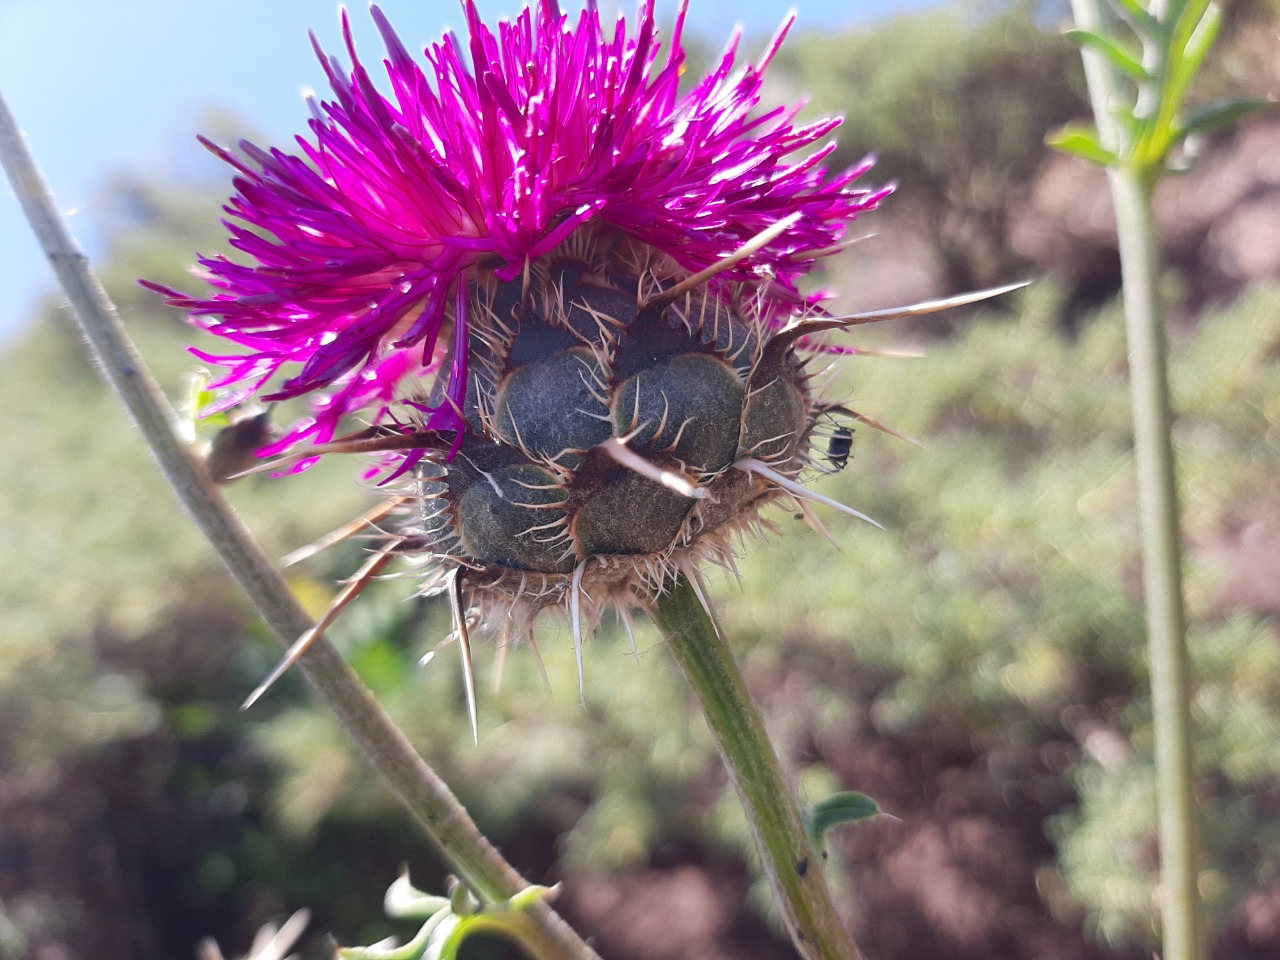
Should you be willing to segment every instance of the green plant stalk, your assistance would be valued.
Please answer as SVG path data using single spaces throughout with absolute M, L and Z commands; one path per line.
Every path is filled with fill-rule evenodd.
M 286 648 L 314 624 L 274 565 L 269 561 L 209 478 L 208 472 L 172 430 L 177 417 L 119 322 L 116 311 L 52 200 L 51 194 L 4 99 L 0 96 L 0 158 L 27 217 L 68 298 L 92 352 L 129 411 L 175 494 L 210 542 L 227 569 Z M 355 743 L 359 754 L 379 770 L 443 857 L 484 903 L 501 903 L 530 886 L 481 833 L 447 785 L 412 747 L 331 643 L 321 635 L 299 662 L 298 667 Z M 594 952 L 541 898 L 529 907 L 530 936 L 523 944 L 537 960 L 597 958 Z
M 1109 172 L 1119 231 L 1130 375 L 1152 696 L 1157 775 L 1163 920 L 1164 960 L 1196 960 L 1207 955 L 1200 920 L 1198 829 L 1192 740 L 1190 670 L 1182 587 L 1182 566 L 1178 499 L 1164 337 L 1156 296 L 1156 246 L 1150 187 L 1135 173 L 1121 169 Z
M 733 653 L 686 576 L 679 575 L 673 588 L 654 602 L 652 614 L 671 651 L 696 694 L 745 809 L 753 831 L 762 866 L 798 952 L 808 960 L 859 960 L 863 958 L 838 915 L 826 881 L 823 860 L 814 850 L 806 834 L 801 815 Z
M 1157 289 L 1159 257 L 1152 199 L 1160 168 L 1122 159 L 1120 165 L 1108 169 L 1118 234 L 1129 363 L 1152 695 L 1158 790 L 1163 960 L 1199 960 L 1207 955 L 1198 888 L 1199 847 L 1190 710 L 1190 673 L 1182 583 L 1182 564 L 1178 498 L 1164 332 Z M 1102 55 L 1086 48 L 1082 53 L 1090 96 L 1103 145 L 1125 158 L 1122 129 L 1113 111 L 1120 94 L 1114 73 Z M 1073 0 L 1073 14 L 1079 27 L 1097 32 L 1106 30 L 1098 0 Z

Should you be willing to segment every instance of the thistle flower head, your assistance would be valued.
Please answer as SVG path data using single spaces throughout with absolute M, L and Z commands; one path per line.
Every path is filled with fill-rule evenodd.
M 594 4 L 573 18 L 547 0 L 492 30 L 465 0 L 466 37 L 448 34 L 417 59 L 407 51 L 376 6 L 371 9 L 387 50 L 382 90 L 357 56 L 346 12 L 341 18 L 349 67 L 316 48 L 332 90 L 291 152 L 242 142 L 237 154 L 206 144 L 237 172 L 226 225 L 239 257 L 209 256 L 199 262 L 213 293 L 195 297 L 151 285 L 235 348 L 204 358 L 226 367 L 224 408 L 256 392 L 269 401 L 310 395 L 315 413 L 263 451 L 305 465 L 354 413 L 373 425 L 342 447 L 382 450 L 389 475 L 407 477 L 416 518 L 400 547 L 428 558 L 427 590 L 449 589 L 508 631 L 524 632 L 539 608 L 559 602 L 590 621 L 610 602 L 624 610 L 660 589 L 667 575 L 705 556 L 725 557 L 725 533 L 753 522 L 762 503 L 793 491 L 816 422 L 830 411 L 811 391 L 801 339 L 820 310 L 797 286 L 816 261 L 837 248 L 848 223 L 887 194 L 855 185 L 867 163 L 834 175 L 823 167 L 837 119 L 799 123 L 797 107 L 761 107 L 762 76 L 791 23 L 787 22 L 757 63 L 739 67 L 736 38 L 708 75 L 681 93 L 683 6 L 668 37 L 659 38 L 652 0 L 643 0 L 635 25 L 606 26 Z

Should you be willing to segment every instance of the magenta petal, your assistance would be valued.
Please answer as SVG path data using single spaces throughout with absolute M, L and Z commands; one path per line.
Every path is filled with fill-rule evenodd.
M 795 210 L 804 214 L 790 229 L 717 280 L 718 284 L 771 278 L 762 289 L 762 316 L 780 322 L 810 302 L 796 294 L 800 280 L 842 237 L 847 223 L 878 204 L 888 192 L 853 189 L 869 160 L 834 176 L 823 166 L 836 119 L 795 126 L 796 108 L 761 109 L 762 75 L 792 24 L 788 18 L 759 62 L 737 70 L 736 35 L 710 74 L 681 95 L 683 4 L 664 52 L 651 0 L 642 0 L 631 36 L 622 22 L 607 31 L 592 5 L 572 19 L 546 0 L 493 30 L 482 22 L 472 0 L 462 0 L 468 37 L 445 36 L 416 61 L 376 5 L 370 11 L 387 51 L 388 96 L 380 92 L 356 53 L 345 12 L 342 27 L 349 67 L 314 45 L 333 97 L 312 106 L 312 119 L 292 152 L 240 143 L 238 153 L 200 141 L 234 169 L 236 194 L 227 205 L 229 243 L 248 260 L 206 257 L 199 263 L 214 291 L 198 297 L 142 280 L 203 327 L 241 347 L 237 355 L 205 358 L 229 369 L 220 386 L 235 386 L 234 399 L 271 388 L 264 399 L 317 395 L 316 414 L 267 449 L 274 454 L 331 438 L 350 413 L 385 423 L 398 397 L 445 396 L 449 402 L 426 410 L 428 429 L 460 430 L 467 378 L 466 271 L 482 257 L 508 280 L 586 223 L 606 222 L 665 252 L 690 271 L 702 270 Z M 453 361 L 446 372 L 440 361 L 451 329 Z M 282 384 L 275 378 L 286 366 L 294 372 Z

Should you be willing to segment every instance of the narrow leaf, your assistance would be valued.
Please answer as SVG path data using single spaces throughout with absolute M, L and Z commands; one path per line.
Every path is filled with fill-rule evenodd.
M 1172 75 L 1167 89 L 1179 100 L 1201 67 L 1218 34 L 1222 19 L 1221 8 L 1216 4 L 1210 4 L 1199 21 L 1191 32 L 1183 49 L 1170 51 L 1171 57 Z M 1174 103 L 1175 108 L 1180 104 Z
M 1116 12 L 1140 33 L 1146 35 L 1153 34 L 1158 27 L 1158 21 L 1153 17 L 1140 0 L 1113 0 L 1112 5 Z
M 389 888 L 384 898 L 384 909 L 388 916 L 395 918 L 427 919 L 450 906 L 448 898 L 428 894 L 412 886 L 407 872 L 403 872 Z
M 1146 82 L 1152 78 L 1141 62 L 1141 52 L 1124 47 L 1119 41 L 1095 32 L 1079 29 L 1064 30 L 1064 36 L 1074 41 L 1083 47 L 1095 49 L 1104 55 L 1111 64 L 1134 80 L 1140 82 Z
M 1185 28 L 1185 24 L 1180 22 L 1189 17 L 1198 19 L 1203 15 L 1203 11 L 1209 4 L 1211 0 L 1167 0 L 1163 13 L 1159 18 L 1169 31 L 1175 31 Z
M 549 887 L 531 886 L 518 893 L 504 904 L 494 905 L 472 915 L 453 917 L 451 922 L 440 925 L 435 931 L 422 960 L 459 960 L 463 944 L 471 937 L 478 934 L 501 937 L 506 940 L 528 947 L 530 930 L 533 926 L 528 914 L 529 908 L 553 892 Z
M 507 902 L 508 909 L 515 912 L 528 912 L 539 902 L 552 900 L 559 892 L 559 885 L 551 887 L 536 884 L 525 887 L 510 898 Z
M 1262 99 L 1233 99 L 1204 106 L 1190 113 L 1179 129 L 1177 138 L 1180 140 L 1190 135 L 1231 126 L 1247 116 L 1275 106 L 1275 101 Z
M 1105 166 L 1116 166 L 1120 160 L 1115 153 L 1102 146 L 1099 141 L 1097 132 L 1092 128 L 1076 124 L 1070 124 L 1051 132 L 1046 137 L 1047 145 L 1062 152 L 1076 155 Z
M 882 813 L 881 808 L 875 800 L 864 794 L 852 791 L 835 793 L 805 810 L 806 831 L 815 848 L 820 851 L 825 849 L 824 837 L 826 832 L 833 827 L 845 823 L 854 822 L 872 817 Z

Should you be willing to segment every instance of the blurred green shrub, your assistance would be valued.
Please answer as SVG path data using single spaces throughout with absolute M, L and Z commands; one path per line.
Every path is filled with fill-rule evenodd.
M 886 522 L 889 535 L 865 528 L 841 529 L 846 548 L 837 560 L 815 536 L 786 536 L 742 562 L 743 593 L 722 599 L 729 631 L 768 664 L 812 648 L 882 677 L 868 702 L 855 701 L 840 671 L 810 671 L 806 689 L 815 723 L 830 723 L 832 739 L 862 705 L 877 734 L 887 739 L 936 729 L 981 745 L 987 760 L 1062 745 L 1074 759 L 1065 770 L 1080 798 L 1051 824 L 1072 896 L 1089 910 L 1090 926 L 1114 945 L 1152 943 L 1156 889 L 1150 714 L 1145 675 L 1123 343 L 1119 315 L 1108 309 L 1074 342 L 1054 334 L 1053 291 L 1044 288 L 1025 297 L 1017 324 L 988 320 L 969 327 L 955 343 L 911 363 L 870 359 L 847 365 L 850 387 L 872 415 L 928 442 L 927 452 L 909 451 L 860 430 L 851 466 L 822 489 Z M 1262 290 L 1174 337 L 1174 375 L 1185 506 L 1198 731 L 1208 868 L 1203 883 L 1219 928 L 1245 898 L 1280 881 L 1275 804 L 1280 796 L 1280 641 L 1273 609 L 1232 603 L 1226 585 L 1260 577 L 1236 535 L 1244 528 L 1275 530 L 1280 518 L 1273 480 L 1280 472 L 1280 290 Z M 762 589 L 776 570 L 787 570 L 786 589 Z
M 933 242 L 947 290 L 975 289 L 1003 282 L 1021 265 L 1005 245 L 1008 218 L 1044 158 L 1043 135 L 1055 126 L 1087 112 L 1079 57 L 1071 45 L 1036 21 L 1032 7 L 1024 3 L 1007 12 L 977 18 L 952 9 L 896 18 L 870 28 L 831 36 L 807 32 L 782 48 L 777 65 L 796 93 L 810 96 L 815 115 L 844 114 L 834 166 L 850 165 L 869 152 L 877 155 L 876 178 L 898 180 L 900 189 L 885 210 L 913 222 Z

